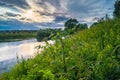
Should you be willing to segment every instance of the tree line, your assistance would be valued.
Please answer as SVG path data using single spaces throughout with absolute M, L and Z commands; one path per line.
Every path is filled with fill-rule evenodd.
M 79 23 L 80 22 L 76 20 L 78 19 L 74 19 L 70 18 L 72 19 L 67 20 L 64 25 L 65 29 L 64 27 L 64 30 L 60 29 L 51 29 L 49 28 L 44 30 L 42 29 L 39 30 L 37 34 L 37 41 L 49 40 L 53 38 L 55 36 L 56 36 L 57 33 L 60 33 L 61 36 L 64 36 L 73 34 L 81 30 L 87 29 L 88 28 L 87 24 L 83 24 Z

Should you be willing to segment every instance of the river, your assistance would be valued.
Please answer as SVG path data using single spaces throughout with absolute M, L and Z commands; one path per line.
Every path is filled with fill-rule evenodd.
M 6 71 L 9 71 L 11 68 L 12 67 L 16 64 L 17 60 L 17 55 L 19 59 L 24 58 L 26 58 L 24 59 L 34 56 L 37 51 L 36 45 L 37 46 L 42 45 L 40 46 L 45 46 L 45 42 L 37 42 L 36 39 L 31 39 L 29 40 L 20 41 L 14 42 L 6 42 L 0 43 L 0 74 Z M 53 44 L 53 41 L 47 41 L 51 44 Z M 40 52 L 42 49 L 39 49 Z

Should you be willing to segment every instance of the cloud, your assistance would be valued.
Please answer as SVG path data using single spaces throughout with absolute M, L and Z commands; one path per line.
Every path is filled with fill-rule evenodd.
M 66 21 L 70 18 L 68 18 L 64 16 L 56 16 L 54 22 L 59 22 Z
M 13 19 L 16 20 L 22 24 L 22 23 L 33 24 L 40 27 L 41 26 L 59 26 L 63 26 L 63 24 L 67 19 L 72 17 L 73 18 L 77 18 L 80 22 L 85 23 L 85 22 L 88 23 L 94 22 L 96 17 L 100 18 L 104 16 L 108 13 L 111 17 L 112 15 L 113 9 L 114 9 L 113 5 L 115 1 L 115 0 L 81 0 L 0 0 L 0 20 L 11 20 L 13 22 Z M 40 23 L 41 24 L 36 24 L 36 23 Z M 10 24 L 11 26 L 12 24 L 12 23 Z M 46 25 L 43 25 L 44 24 Z
M 23 8 L 28 8 L 28 5 L 25 0 L 0 0 L 0 3 L 3 3 L 4 5 L 13 6 L 17 6 Z
M 19 15 L 17 14 L 15 14 L 7 12 L 6 11 L 5 15 L 11 17 L 15 17 Z
M 9 20 L 0 20 L 0 30 L 24 30 L 22 29 L 27 30 L 38 30 L 40 28 L 36 27 L 36 25 L 29 23 L 23 23 L 15 19 L 11 19 Z
M 72 1 L 68 1 L 67 3 L 67 7 L 68 11 L 72 17 L 79 18 L 77 17 L 82 18 L 83 18 L 95 16 L 100 16 L 98 15 L 103 12 L 100 11 L 104 9 L 105 1 L 106 0 L 98 0 L 100 1 L 96 0 L 88 0 L 90 1 L 86 0 L 74 0 Z

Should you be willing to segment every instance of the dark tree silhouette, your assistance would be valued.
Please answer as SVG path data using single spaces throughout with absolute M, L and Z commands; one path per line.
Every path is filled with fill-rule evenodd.
M 66 21 L 64 27 L 65 25 L 65 29 L 71 29 L 75 27 L 79 22 L 75 19 L 71 19 L 73 18 L 69 19 L 70 20 Z
M 120 0 L 116 0 L 114 7 L 115 8 L 113 14 L 115 18 L 120 18 Z
M 78 23 L 80 24 L 76 25 L 76 29 L 83 30 L 88 28 L 87 24 L 82 24 Z

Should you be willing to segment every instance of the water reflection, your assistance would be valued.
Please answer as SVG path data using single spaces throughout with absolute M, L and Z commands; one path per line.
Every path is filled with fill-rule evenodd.
M 45 42 L 37 42 L 36 39 L 30 39 L 32 40 L 27 40 L 15 42 L 10 42 L 0 43 L 0 73 L 4 72 L 5 71 L 9 71 L 11 66 L 13 66 L 16 62 L 17 55 L 19 58 L 24 57 L 22 58 L 27 58 L 31 56 L 33 56 L 36 51 L 36 48 L 35 47 L 39 45 L 44 46 L 45 46 Z M 53 41 L 49 41 L 49 43 L 53 44 Z
M 16 53 L 20 58 L 21 56 L 26 57 L 32 55 L 34 50 L 34 43 L 36 43 L 36 40 L 34 39 L 30 39 L 32 40 L 28 40 L 16 42 L 0 43 L 0 62 L 12 59 L 16 58 Z

